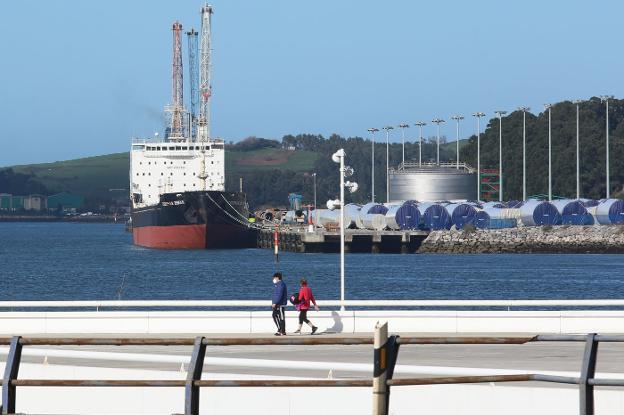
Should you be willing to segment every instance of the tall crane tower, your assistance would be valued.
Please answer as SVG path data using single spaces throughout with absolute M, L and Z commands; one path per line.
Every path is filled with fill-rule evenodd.
M 183 101 L 183 74 L 182 51 L 181 39 L 182 25 L 177 21 L 172 25 L 173 37 L 172 81 L 172 103 L 164 109 L 170 114 L 170 121 L 168 139 L 173 140 L 180 140 L 184 138 L 184 115 L 185 111 Z
M 187 31 L 188 45 L 189 69 L 190 95 L 190 124 L 188 134 L 191 141 L 195 141 L 197 137 L 197 131 L 196 127 L 197 123 L 197 110 L 199 97 L 198 92 L 198 80 L 199 76 L 198 69 L 198 32 L 192 28 L 188 33 Z
M 210 106 L 209 106 L 211 95 L 211 24 L 212 6 L 207 4 L 201 8 L 201 25 L 200 48 L 199 83 L 200 103 L 200 107 L 198 123 L 198 137 L 200 141 L 205 141 L 210 139 Z

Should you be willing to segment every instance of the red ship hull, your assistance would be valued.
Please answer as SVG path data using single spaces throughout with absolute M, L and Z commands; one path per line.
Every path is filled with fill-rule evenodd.
M 246 248 L 255 246 L 255 233 L 247 222 L 248 210 L 244 194 L 213 191 L 203 192 L 186 192 L 178 194 L 162 194 L 159 205 L 133 210 L 132 215 L 132 230 L 134 244 L 145 247 L 164 249 L 211 249 Z

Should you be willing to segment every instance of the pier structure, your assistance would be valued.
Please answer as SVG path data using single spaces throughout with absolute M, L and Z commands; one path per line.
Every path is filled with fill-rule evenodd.
M 345 252 L 372 253 L 415 253 L 430 232 L 420 230 L 398 231 L 384 230 L 380 231 L 364 229 L 346 229 L 344 234 L 345 240 Z M 281 226 L 278 233 L 279 249 L 283 251 L 303 253 L 317 252 L 336 253 L 340 251 L 340 232 L 336 230 L 327 230 L 323 228 L 317 228 L 306 226 L 292 226 Z M 274 235 L 275 229 L 267 227 L 257 230 L 257 248 L 274 249 Z

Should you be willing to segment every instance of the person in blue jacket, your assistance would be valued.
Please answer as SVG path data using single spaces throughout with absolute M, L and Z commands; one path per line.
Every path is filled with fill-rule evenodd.
M 287 304 L 287 285 L 283 282 L 281 273 L 278 272 L 273 275 L 273 281 L 274 287 L 272 297 L 272 316 L 277 328 L 276 336 L 286 335 L 285 318 L 285 308 Z

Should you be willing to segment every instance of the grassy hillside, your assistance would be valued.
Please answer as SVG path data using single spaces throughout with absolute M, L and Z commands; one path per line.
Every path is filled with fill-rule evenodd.
M 129 165 L 129 153 L 125 152 L 86 158 L 48 163 L 12 166 L 13 170 L 17 173 L 32 175 L 52 193 L 63 191 L 67 191 L 99 200 L 104 200 L 114 196 L 119 196 L 119 191 L 111 192 L 111 189 L 128 189 Z M 296 172 L 309 171 L 313 169 L 315 163 L 319 156 L 315 153 L 310 151 L 293 151 L 274 148 L 264 148 L 250 151 L 226 151 L 226 169 L 227 175 L 236 178 L 243 173 L 253 173 L 254 171 L 289 170 Z
M 86 158 L 48 163 L 16 166 L 12 167 L 15 172 L 33 175 L 52 192 L 68 191 L 89 197 L 98 196 L 105 198 L 106 194 L 110 193 L 109 189 L 127 189 L 129 173 L 129 156 L 127 152 Z

